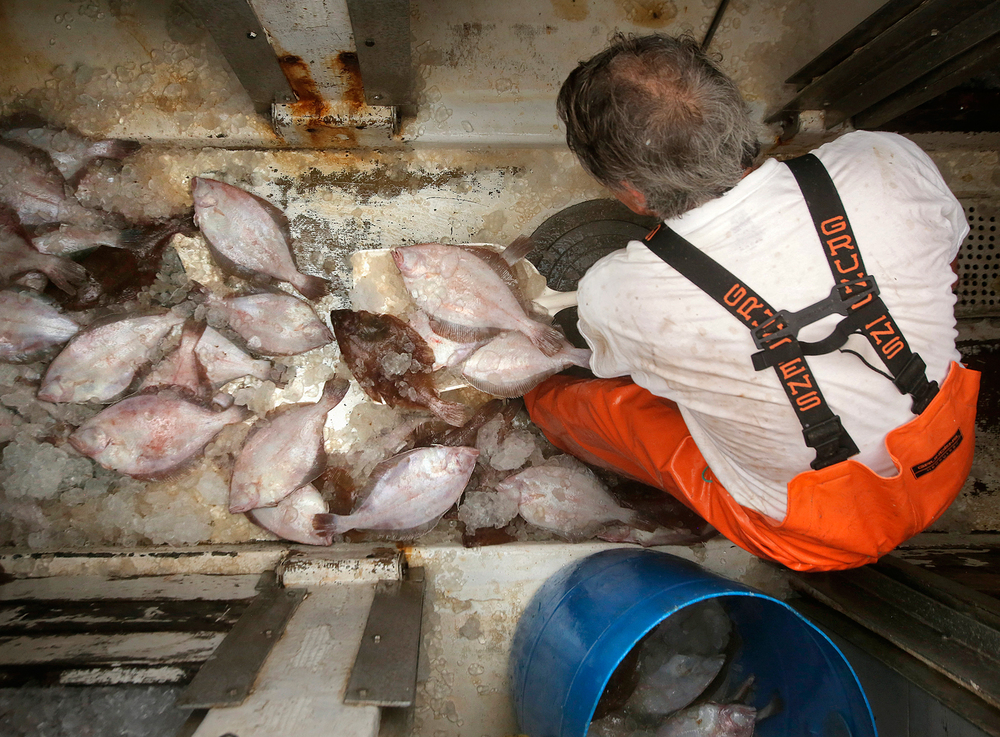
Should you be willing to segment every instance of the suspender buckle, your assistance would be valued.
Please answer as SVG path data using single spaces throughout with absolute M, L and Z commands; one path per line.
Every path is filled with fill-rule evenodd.
M 926 376 L 926 366 L 919 354 L 913 353 L 893 381 L 894 384 L 902 394 L 908 394 L 912 396 L 911 411 L 918 416 L 929 404 L 938 393 L 939 387 L 937 381 L 927 381 Z
M 857 454 L 859 450 L 849 435 L 843 427 L 839 416 L 835 415 L 827 419 L 802 430 L 806 445 L 816 451 L 816 456 L 810 465 L 815 471 L 835 464 L 845 460 Z

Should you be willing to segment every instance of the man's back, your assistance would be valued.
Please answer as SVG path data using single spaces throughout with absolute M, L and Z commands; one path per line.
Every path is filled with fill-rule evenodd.
M 780 520 L 785 515 L 785 483 L 808 467 L 815 453 L 804 445 L 800 427 L 772 370 L 754 372 L 749 358 L 755 350 L 748 330 L 699 289 L 636 242 L 594 266 L 580 283 L 580 327 L 596 352 L 591 366 L 602 378 L 630 374 L 638 384 L 679 404 L 690 432 L 716 476 L 738 502 Z M 951 264 L 967 230 L 963 212 L 929 159 L 913 143 L 892 134 L 852 133 L 815 151 L 838 187 L 869 272 L 876 277 L 885 303 L 912 348 L 926 361 L 928 379 L 942 381 L 950 361 L 956 360 Z M 744 281 L 777 309 L 799 310 L 827 296 L 834 282 L 806 207 L 790 171 L 772 159 L 723 196 L 667 224 Z M 909 398 L 852 354 L 836 353 L 808 359 L 827 401 L 861 449 L 857 459 L 886 476 L 895 472 L 881 442 L 888 431 L 912 418 Z M 825 337 L 840 318 L 833 316 L 803 330 L 799 337 L 808 341 Z M 845 347 L 858 352 L 879 369 L 884 369 L 863 337 L 853 336 Z

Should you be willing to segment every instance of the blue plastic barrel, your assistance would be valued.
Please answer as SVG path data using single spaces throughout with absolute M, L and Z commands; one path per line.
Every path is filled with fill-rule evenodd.
M 784 703 L 779 713 L 757 723 L 755 737 L 877 737 L 871 709 L 854 671 L 838 647 L 816 627 L 784 603 L 737 582 L 727 580 L 681 558 L 656 551 L 624 548 L 600 552 L 568 566 L 549 579 L 534 596 L 517 625 L 510 658 L 512 696 L 520 730 L 530 737 L 584 737 L 602 693 L 617 665 L 648 632 L 680 609 L 716 597 L 729 614 L 738 646 L 729 673 L 735 681 L 754 675 L 752 707 L 763 708 L 776 692 Z

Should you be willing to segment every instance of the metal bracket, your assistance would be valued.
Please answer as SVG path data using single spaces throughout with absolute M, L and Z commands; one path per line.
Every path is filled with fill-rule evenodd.
M 375 594 L 360 647 L 354 663 L 343 703 L 374 705 L 388 707 L 407 707 L 414 703 L 419 653 L 424 587 L 424 572 L 422 568 L 410 568 L 404 581 L 380 581 L 376 586 Z
M 372 106 L 402 106 L 411 104 L 412 69 L 410 41 L 410 15 L 409 0 L 346 0 L 354 33 L 355 43 L 366 103 Z
M 225 638 L 208 659 L 176 701 L 178 707 L 199 709 L 240 705 L 249 695 L 260 669 L 274 645 L 281 637 L 289 620 L 306 595 L 306 589 L 284 589 L 278 584 L 276 574 L 271 570 L 262 575 L 257 587 L 259 593 Z

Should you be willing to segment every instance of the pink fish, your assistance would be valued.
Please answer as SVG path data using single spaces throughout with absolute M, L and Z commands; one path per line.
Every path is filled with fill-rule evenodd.
M 0 285 L 8 283 L 19 276 L 28 273 L 41 273 L 48 277 L 58 288 L 69 294 L 75 294 L 78 288 L 87 283 L 87 270 L 82 266 L 64 257 L 41 253 L 32 246 L 15 213 L 7 208 L 0 205 Z
M 620 507 L 590 470 L 574 459 L 563 456 L 555 456 L 543 464 L 531 467 L 506 479 L 498 485 L 497 491 L 519 494 L 519 513 L 529 523 L 571 539 L 587 538 L 609 523 L 634 523 L 636 512 Z
M 320 514 L 315 516 L 315 529 L 326 534 L 338 534 L 354 529 L 400 532 L 429 529 L 460 498 L 475 468 L 478 452 L 475 448 L 435 446 L 411 450 L 397 455 L 376 466 L 363 493 L 367 494 L 359 508 L 349 515 Z
M 229 508 L 231 513 L 242 513 L 256 508 L 274 506 L 292 492 L 317 478 L 323 472 L 326 462 L 323 433 L 327 415 L 344 398 L 350 383 L 342 379 L 331 379 L 326 384 L 321 398 L 314 404 L 302 404 L 279 408 L 257 426 L 247 440 L 234 465 L 230 486 Z
M 172 390 L 163 390 L 158 392 L 133 396 L 105 409 L 79 427 L 69 438 L 71 445 L 83 454 L 89 456 L 106 468 L 141 479 L 164 478 L 176 473 L 193 460 L 226 425 L 242 422 L 249 413 L 244 407 L 235 406 L 219 413 L 187 400 Z
M 55 127 L 35 116 L 23 114 L 3 120 L 0 124 L 2 138 L 46 151 L 66 181 L 72 180 L 92 162 L 101 159 L 122 159 L 141 148 L 139 144 L 118 139 L 92 140 L 72 131 Z
M 545 355 L 553 355 L 561 349 L 563 339 L 558 331 L 530 318 L 518 296 L 495 268 L 470 249 L 432 243 L 395 248 L 392 254 L 408 291 L 418 306 L 432 318 L 431 327 L 441 335 L 457 341 L 466 342 L 487 337 L 502 330 L 522 331 Z
M 10 363 L 31 361 L 69 340 L 79 331 L 79 325 L 61 313 L 50 300 L 27 290 L 15 289 L 0 290 L 0 362 Z
M 220 298 L 204 290 L 207 306 L 222 313 L 231 328 L 244 339 L 251 350 L 261 355 L 296 355 L 332 342 L 333 336 L 330 330 L 307 302 L 283 292 L 266 292 L 237 297 Z
M 0 201 L 15 211 L 23 225 L 30 226 L 61 222 L 87 227 L 102 227 L 105 216 L 97 211 L 90 210 L 81 205 L 67 185 L 63 177 L 43 151 L 31 148 L 15 142 L 5 141 L 0 143 Z
M 740 704 L 722 704 L 708 702 L 687 708 L 670 716 L 657 730 L 656 737 L 752 737 L 757 715 L 756 709 Z
M 272 365 L 268 360 L 254 359 L 216 330 L 206 326 L 195 348 L 197 356 L 213 386 L 217 388 L 235 379 L 245 376 L 252 376 L 261 380 L 267 380 L 271 375 Z
M 184 326 L 179 345 L 150 371 L 145 377 L 139 387 L 139 392 L 154 387 L 171 387 L 197 401 L 203 402 L 210 399 L 214 393 L 205 368 L 197 355 L 196 348 L 203 333 L 207 326 L 203 323 L 198 323 L 190 319 Z
M 250 510 L 246 514 L 254 522 L 283 539 L 310 545 L 331 545 L 333 535 L 320 533 L 313 528 L 315 515 L 328 513 L 329 506 L 320 493 L 313 485 L 309 484 L 294 491 L 275 506 Z
M 224 269 L 245 277 L 263 276 L 290 283 L 310 301 L 326 295 L 329 284 L 321 278 L 304 274 L 298 271 L 290 249 L 291 237 L 284 213 L 269 202 L 236 187 L 211 179 L 195 177 L 193 191 L 196 223 L 211 246 L 214 257 Z
M 170 331 L 184 322 L 184 318 L 169 312 L 162 314 L 140 315 L 95 323 L 76 336 L 49 365 L 38 393 L 39 399 L 50 402 L 62 402 L 111 401 L 127 390 L 139 370 L 149 364 L 157 347 Z
M 462 374 L 472 386 L 494 396 L 511 398 L 522 396 L 545 379 L 570 366 L 589 367 L 591 351 L 587 349 L 577 349 L 563 339 L 561 349 L 549 357 L 534 346 L 524 333 L 509 331 L 498 336 L 472 354 L 462 366 Z

